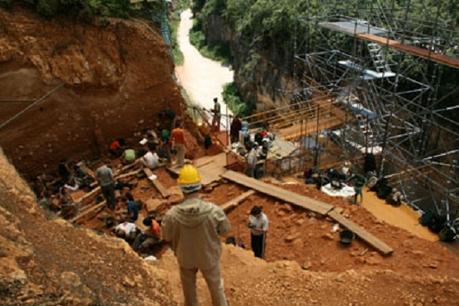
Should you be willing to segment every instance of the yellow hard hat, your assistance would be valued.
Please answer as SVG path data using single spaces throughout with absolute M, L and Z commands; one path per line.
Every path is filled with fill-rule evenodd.
M 185 164 L 181 169 L 177 181 L 183 191 L 189 193 L 189 192 L 193 192 L 199 190 L 201 187 L 201 178 L 197 169 L 193 166 L 189 164 Z

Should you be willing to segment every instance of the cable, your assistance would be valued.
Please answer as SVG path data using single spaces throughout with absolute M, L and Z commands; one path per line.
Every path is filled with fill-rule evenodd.
M 64 86 L 64 83 L 61 83 L 61 84 L 57 86 L 40 98 L 13 116 L 2 123 L 0 125 L 0 130 L 4 128 L 7 125 L 16 119 L 28 110 L 32 108 L 34 106 L 43 101 L 53 94 L 55 92 Z

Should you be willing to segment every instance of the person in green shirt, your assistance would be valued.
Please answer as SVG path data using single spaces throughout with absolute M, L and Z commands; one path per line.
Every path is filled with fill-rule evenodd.
M 122 158 L 122 162 L 125 164 L 129 164 L 135 161 L 136 159 L 136 153 L 134 149 L 126 149 L 123 153 Z

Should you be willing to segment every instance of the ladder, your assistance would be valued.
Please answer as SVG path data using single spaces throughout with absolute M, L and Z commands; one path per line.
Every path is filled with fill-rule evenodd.
M 382 48 L 379 44 L 370 42 L 367 45 L 370 55 L 377 72 L 379 73 L 383 73 L 392 72 L 386 60 L 384 52 Z

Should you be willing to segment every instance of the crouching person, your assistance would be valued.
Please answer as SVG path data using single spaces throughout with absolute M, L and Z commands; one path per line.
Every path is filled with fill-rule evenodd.
M 171 244 L 179 265 L 183 292 L 186 306 L 198 305 L 196 290 L 196 274 L 199 269 L 207 283 L 212 299 L 212 306 L 227 306 L 227 302 L 220 273 L 221 242 L 219 237 L 227 233 L 230 229 L 230 224 L 223 210 L 212 203 L 206 202 L 200 199 L 198 192 L 201 188 L 201 179 L 197 170 L 191 165 L 185 165 L 180 171 L 178 183 L 185 195 L 185 201 L 171 208 L 164 217 L 161 230 L 163 239 Z
M 160 224 L 161 220 L 160 217 L 148 216 L 143 220 L 143 224 L 149 228 L 144 232 L 139 234 L 136 238 L 133 244 L 133 249 L 141 253 L 154 253 L 160 248 L 162 244 L 160 230 Z

